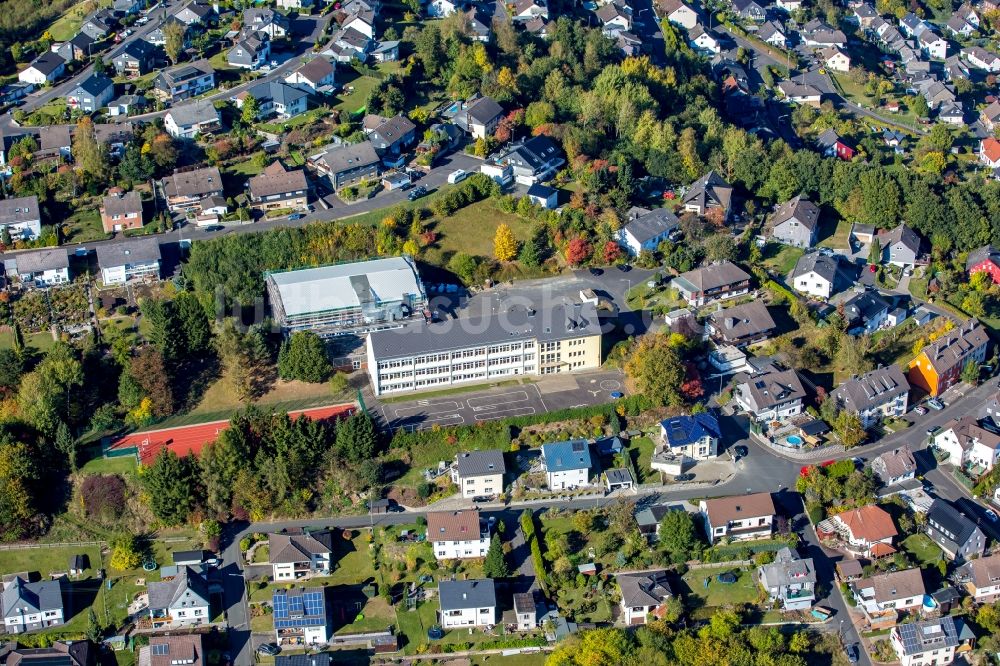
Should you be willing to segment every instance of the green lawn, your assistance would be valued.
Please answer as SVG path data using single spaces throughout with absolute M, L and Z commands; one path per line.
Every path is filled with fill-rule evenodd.
M 277 120 L 257 124 L 258 129 L 266 132 L 279 133 L 285 132 L 297 127 L 310 124 L 330 115 L 330 110 L 323 107 L 319 107 L 310 110 L 286 120 Z
M 137 473 L 138 464 L 135 457 L 131 455 L 111 458 L 95 458 L 86 462 L 79 470 L 81 474 L 115 474 L 126 475 Z
M 773 243 L 768 243 L 764 250 L 764 263 L 769 271 L 781 276 L 787 276 L 791 271 L 800 257 L 805 253 L 803 249 L 781 244 Z
M 827 220 L 821 226 L 820 235 L 823 238 L 818 242 L 818 246 L 836 249 L 843 249 L 849 247 L 849 237 L 852 224 L 848 220 L 840 219 L 834 224 Z
M 697 607 L 697 613 L 700 620 L 709 617 L 715 608 L 733 604 L 756 603 L 760 594 L 760 589 L 753 575 L 753 571 L 730 567 L 691 570 L 681 577 L 690 589 L 690 593 L 687 598 L 688 605 Z M 730 584 L 720 583 L 715 576 L 723 573 L 732 573 L 737 575 L 737 582 Z M 707 588 L 705 582 L 708 578 Z
M 310 587 L 318 587 L 338 585 L 356 585 L 374 578 L 374 569 L 367 539 L 368 530 L 358 531 L 350 541 L 345 540 L 336 542 L 337 547 L 331 561 L 336 563 L 336 570 L 329 576 L 312 578 L 296 582 L 295 586 Z M 255 585 L 251 585 L 250 601 L 255 602 L 269 601 L 275 588 L 287 587 L 288 583 L 282 582 L 257 589 Z
M 432 600 L 421 603 L 413 610 L 408 610 L 404 608 L 397 608 L 396 613 L 398 631 L 406 638 L 403 648 L 406 654 L 414 654 L 420 645 L 425 645 L 429 643 L 427 632 L 429 628 L 438 624 L 437 612 L 438 604 L 436 600 Z
M 47 578 L 51 573 L 67 572 L 70 556 L 78 554 L 86 554 L 90 561 L 91 568 L 85 572 L 85 576 L 93 575 L 101 565 L 100 546 L 74 546 L 72 547 L 50 547 L 28 548 L 0 551 L 0 574 L 5 574 L 21 572 L 38 572 L 43 578 Z
M 256 616 L 250 618 L 250 628 L 252 633 L 262 633 L 271 632 L 274 630 L 273 619 L 273 614 L 269 613 Z
M 631 440 L 629 446 L 626 450 L 639 477 L 637 483 L 648 483 L 658 481 L 659 474 L 651 469 L 651 459 L 656 445 L 650 437 L 639 437 Z
M 97 207 L 99 204 L 95 201 L 91 205 L 83 206 L 77 209 L 65 221 L 64 231 L 65 235 L 65 242 L 76 243 L 107 239 L 108 235 L 103 229 L 100 213 Z
M 337 80 L 343 87 L 343 91 L 338 104 L 334 106 L 334 111 L 346 110 L 352 113 L 356 113 L 364 107 L 371 91 L 378 85 L 379 81 L 373 77 L 363 76 L 357 76 L 353 79 L 348 79 L 343 81 Z M 348 87 L 353 87 L 352 91 L 348 92 Z M 348 69 L 348 77 L 352 72 Z
M 922 533 L 911 535 L 902 541 L 902 546 L 905 551 L 911 555 L 921 568 L 924 568 L 936 566 L 938 561 L 942 558 L 942 551 L 928 536 Z
M 251 156 L 247 157 L 224 169 L 224 171 L 231 174 L 249 177 L 257 175 L 263 171 L 266 166 L 266 161 L 263 167 L 253 159 L 259 155 L 264 155 L 263 151 L 259 151 Z
M 336 630 L 335 634 L 345 634 L 384 630 L 391 626 L 396 624 L 396 613 L 393 607 L 382 598 L 377 596 L 368 600 L 361 612 L 352 623 L 344 625 Z
M 494 251 L 493 242 L 496 231 L 500 224 L 505 223 L 509 225 L 518 241 L 526 241 L 530 236 L 532 223 L 515 215 L 504 213 L 498 210 L 492 200 L 486 199 L 456 211 L 452 216 L 432 220 L 425 226 L 439 235 L 436 245 L 425 252 L 425 259 L 434 264 L 446 263 L 442 259 L 452 253 L 459 251 L 474 255 L 492 257 Z
M 44 353 L 54 346 L 55 342 L 50 332 L 46 331 L 37 333 L 25 335 L 25 345 Z M 12 335 L 10 331 L 4 331 L 0 333 L 0 349 L 8 349 L 12 347 L 13 343 Z
M 76 35 L 86 16 L 91 10 L 92 3 L 88 2 L 81 2 L 71 7 L 52 23 L 47 30 L 54 40 L 58 42 L 67 41 Z M 110 2 L 103 0 L 97 3 L 97 6 L 111 6 Z

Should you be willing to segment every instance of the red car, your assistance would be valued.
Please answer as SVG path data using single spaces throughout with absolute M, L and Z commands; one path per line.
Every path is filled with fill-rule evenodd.
M 874 264 L 870 264 L 869 269 L 871 273 L 875 273 L 877 270 L 877 266 Z

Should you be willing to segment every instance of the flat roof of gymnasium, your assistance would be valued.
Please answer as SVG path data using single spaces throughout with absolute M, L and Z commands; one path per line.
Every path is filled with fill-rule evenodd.
M 405 295 L 424 294 L 413 260 L 403 256 L 280 272 L 269 273 L 269 279 L 275 284 L 286 316 L 292 316 L 357 307 L 364 301 L 386 302 L 401 301 Z

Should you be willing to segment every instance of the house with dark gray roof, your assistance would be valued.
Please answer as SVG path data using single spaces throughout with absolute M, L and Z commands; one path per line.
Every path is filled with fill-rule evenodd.
M 803 412 L 803 402 L 806 395 L 804 387 L 795 370 L 787 370 L 781 371 L 774 369 L 763 374 L 752 376 L 737 384 L 733 391 L 733 397 L 737 405 L 750 414 L 757 423 L 771 421 L 784 421 Z
M 456 455 L 456 463 L 452 470 L 452 480 L 458 486 L 463 497 L 470 498 L 495 496 L 503 492 L 504 486 L 503 477 L 506 470 L 502 450 L 483 450 L 478 451 L 463 452 Z
M 12 239 L 22 239 L 26 240 L 37 239 L 41 232 L 41 213 L 37 196 L 33 196 L 11 198 L 0 200 L 0 227 L 5 228 L 10 235 Z
M 682 198 L 681 203 L 685 211 L 692 212 L 702 216 L 707 215 L 711 210 L 719 211 L 723 222 L 728 220 L 731 211 L 733 187 L 713 170 L 709 172 L 693 183 Z
M 873 471 L 885 486 L 892 486 L 914 478 L 917 470 L 915 459 L 908 444 L 903 445 L 876 457 L 871 464 Z
M 842 269 L 839 256 L 835 254 L 828 254 L 824 252 L 809 252 L 800 257 L 790 275 L 790 286 L 798 292 L 822 299 L 829 299 L 832 295 L 843 287 L 847 280 Z
M 310 156 L 306 161 L 322 176 L 326 176 L 335 190 L 367 178 L 375 178 L 379 171 L 380 159 L 370 141 L 363 141 L 355 144 L 342 144 L 329 146 L 320 152 Z
M 112 64 L 119 76 L 137 77 L 145 74 L 152 70 L 157 61 L 157 51 L 155 46 L 143 39 L 134 39 L 123 46 L 111 57 Z
M 249 179 L 248 183 L 251 207 L 256 210 L 263 211 L 285 209 L 308 210 L 308 201 L 309 185 L 303 169 L 287 169 L 279 159 L 271 164 L 260 174 Z
M 724 299 L 749 293 L 751 276 L 733 262 L 721 261 L 680 274 L 672 280 L 671 286 L 679 291 L 681 297 L 693 306 L 701 306 L 712 301 Z
M 879 233 L 876 237 L 879 242 L 882 254 L 882 262 L 902 267 L 913 267 L 920 252 L 921 240 L 918 234 L 905 223 L 902 223 L 891 231 Z
M 267 7 L 253 7 L 243 10 L 243 29 L 247 30 L 264 32 L 273 40 L 281 38 L 287 35 L 289 28 L 289 19 L 283 14 Z
M 843 316 L 846 321 L 848 334 L 854 336 L 873 333 L 881 328 L 887 326 L 889 314 L 892 307 L 891 303 L 876 290 L 866 290 L 849 298 L 843 302 Z
M 886 418 L 899 418 L 907 412 L 909 384 L 901 368 L 894 363 L 851 378 L 839 385 L 830 395 L 828 399 L 834 399 L 839 409 L 858 416 L 864 429 L 871 428 Z
M 0 649 L 0 662 L 6 666 L 95 666 L 98 662 L 98 647 L 88 640 L 53 641 L 48 647 L 34 648 L 21 647 L 16 640 L 5 643 Z
M 307 107 L 308 93 L 300 88 L 292 86 L 282 81 L 264 81 L 253 86 L 246 91 L 237 95 L 235 99 L 237 107 L 241 109 L 247 97 L 252 96 L 258 101 L 258 119 L 264 119 L 274 116 L 280 119 L 287 119 L 298 115 L 306 111 Z
M 110 78 L 97 74 L 92 74 L 78 83 L 66 96 L 66 104 L 72 109 L 77 109 L 87 113 L 92 113 L 107 105 L 114 96 L 114 83 Z
M 439 615 L 441 627 L 445 629 L 468 627 L 488 627 L 497 623 L 497 600 L 495 587 L 493 579 L 440 581 L 438 590 L 439 602 Z
M 214 68 L 204 59 L 162 71 L 154 80 L 153 93 L 162 100 L 174 102 L 186 100 L 212 90 L 216 88 Z
M 171 628 L 193 626 L 210 623 L 208 584 L 204 576 L 188 566 L 180 566 L 173 579 L 157 582 L 151 582 L 147 584 L 150 618 L 154 628 Z
M 788 546 L 777 551 L 773 562 L 758 568 L 758 579 L 769 595 L 770 603 L 780 603 L 783 610 L 805 610 L 811 607 L 815 599 L 815 588 L 817 576 L 812 558 L 802 558 Z
M 43 288 L 70 282 L 69 260 L 66 248 L 49 248 L 30 252 L 21 253 L 5 258 L 8 275 L 12 272 L 18 276 L 23 286 Z
M 637 256 L 643 251 L 655 251 L 661 242 L 668 240 L 678 227 L 678 219 L 668 208 L 659 208 L 651 210 L 634 206 L 628 213 L 628 220 L 619 232 L 618 242 L 633 256 Z
M 714 311 L 709 315 L 706 326 L 707 333 L 719 344 L 730 344 L 738 346 L 744 346 L 765 340 L 773 334 L 777 326 L 766 305 L 761 300 L 755 300 L 747 303 L 724 309 Z
M 416 136 L 416 126 L 405 116 L 399 114 L 390 118 L 372 117 L 372 122 L 366 117 L 365 132 L 368 136 L 369 140 L 379 155 L 398 155 L 414 143 Z
M 6 583 L 1 597 L 5 629 L 7 633 L 14 634 L 57 626 L 65 623 L 63 592 L 63 579 L 34 582 L 29 582 L 20 576 L 15 576 L 12 581 Z
M 926 533 L 942 550 L 949 559 L 960 562 L 981 557 L 985 551 L 987 539 L 976 523 L 962 513 L 950 503 L 942 499 L 935 499 L 927 514 Z
M 271 51 L 270 37 L 265 33 L 254 30 L 241 36 L 237 42 L 227 53 L 227 63 L 234 67 L 255 71 L 267 62 L 270 57 Z
M 537 182 L 544 182 L 550 179 L 565 162 L 562 150 L 550 137 L 540 135 L 515 143 L 504 150 L 492 161 L 497 164 L 510 166 L 516 182 L 529 186 Z
M 168 134 L 178 139 L 192 139 L 201 134 L 205 134 L 219 129 L 221 124 L 221 115 L 210 100 L 200 100 L 170 108 L 164 119 L 164 126 Z
M 665 610 L 665 605 L 669 599 L 675 596 L 668 581 L 667 571 L 662 570 L 617 574 L 615 578 L 622 596 L 621 605 L 623 622 L 629 626 L 644 625 L 650 615 L 656 616 Z
M 485 138 L 493 135 L 503 114 L 503 107 L 492 98 L 487 96 L 483 96 L 461 104 L 455 113 L 451 115 L 451 121 L 456 124 L 476 138 Z
M 777 207 L 770 220 L 772 238 L 780 242 L 797 247 L 804 248 L 812 247 L 815 243 L 819 227 L 819 209 L 815 204 L 799 195 Z
M 66 65 L 65 59 L 56 53 L 45 52 L 33 61 L 24 69 L 18 73 L 18 80 L 27 83 L 32 83 L 39 86 L 53 82 L 63 75 Z
M 947 616 L 938 618 L 901 624 L 893 627 L 890 633 L 890 644 L 894 650 L 902 666 L 922 666 L 926 664 L 949 664 L 953 662 L 957 648 L 961 643 L 955 617 Z
M 137 280 L 156 280 L 160 279 L 161 255 L 159 241 L 154 237 L 140 237 L 116 243 L 97 245 L 98 266 L 101 270 L 103 285 L 123 284 Z

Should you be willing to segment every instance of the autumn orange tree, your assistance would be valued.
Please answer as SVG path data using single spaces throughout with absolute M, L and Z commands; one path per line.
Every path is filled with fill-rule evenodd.
M 518 245 L 511 229 L 506 223 L 502 223 L 497 228 L 494 239 L 494 255 L 497 260 L 504 262 L 512 261 L 517 255 L 518 249 Z

